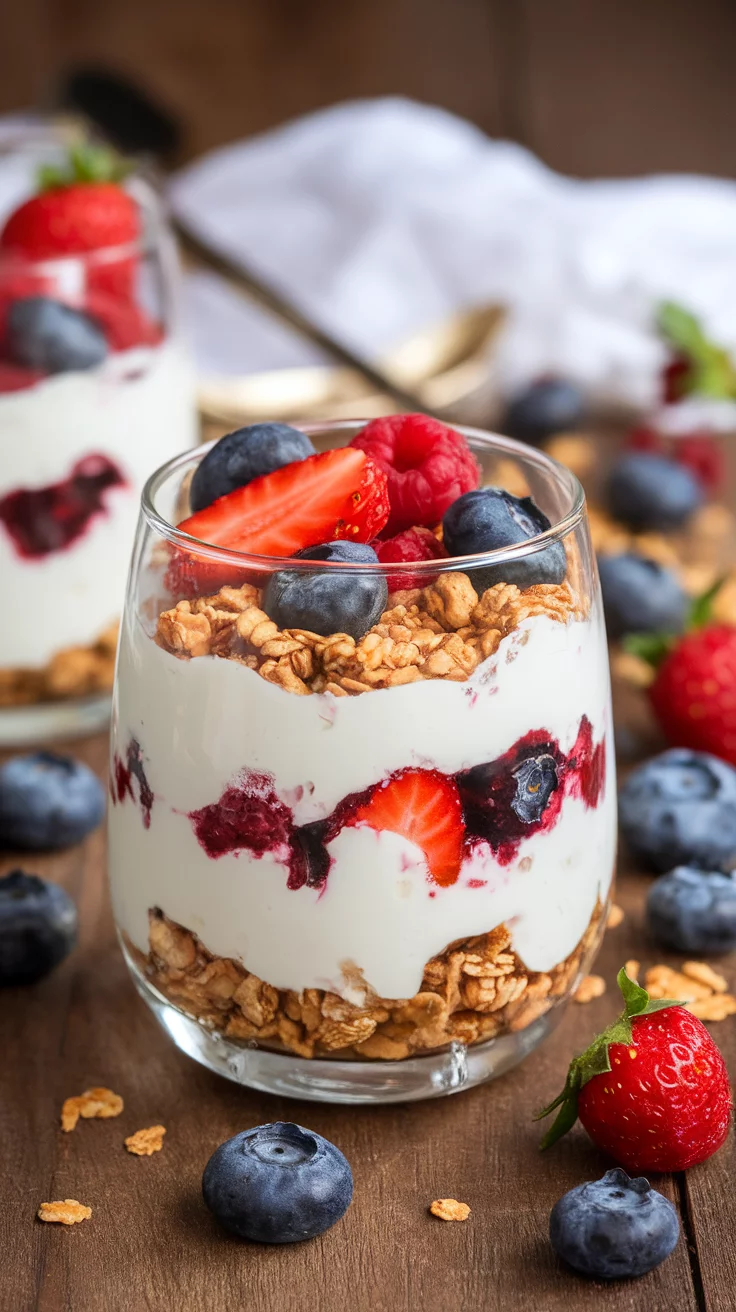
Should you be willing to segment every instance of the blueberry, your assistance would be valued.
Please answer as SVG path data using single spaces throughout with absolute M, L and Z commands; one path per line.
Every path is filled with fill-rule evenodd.
M 36 296 L 17 300 L 11 305 L 7 322 L 7 348 L 9 356 L 16 364 L 49 374 L 89 369 L 101 364 L 108 352 L 106 337 L 97 322 L 84 313 L 47 297 Z
M 527 824 L 535 823 L 542 817 L 552 794 L 558 788 L 558 774 L 556 762 L 551 755 L 543 755 L 528 758 L 515 770 L 516 792 L 511 804 L 513 810 L 520 820 Z
M 694 475 L 687 467 L 661 455 L 639 452 L 635 452 L 622 456 L 614 466 L 607 481 L 606 492 L 608 507 L 614 516 L 636 530 L 671 530 L 681 527 L 705 500 L 703 488 Z
M 65 958 L 75 945 L 77 937 L 77 912 L 73 899 L 60 887 L 17 869 L 0 878 L 0 986 L 31 983 L 47 974 Z
M 635 855 L 656 871 L 667 871 L 678 865 L 691 865 L 705 870 L 730 869 L 736 864 L 736 769 L 712 755 L 684 749 L 671 749 L 643 764 L 632 772 L 619 794 L 619 816 L 622 832 Z
M 537 444 L 553 434 L 578 427 L 584 418 L 585 402 L 583 394 L 577 386 L 561 378 L 549 377 L 538 380 L 514 396 L 507 407 L 501 426 L 502 431 L 522 441 Z
M 736 946 L 736 875 L 679 866 L 652 883 L 647 900 L 647 925 L 652 936 L 663 945 L 684 953 L 717 953 L 729 951 Z
M 632 1179 L 620 1167 L 607 1171 L 602 1179 L 575 1187 L 558 1200 L 550 1215 L 550 1240 L 555 1253 L 576 1270 L 598 1279 L 614 1279 L 640 1276 L 652 1270 L 671 1254 L 678 1241 L 680 1228 L 676 1209 L 670 1201 L 653 1189 L 644 1177 Z
M 105 809 L 105 792 L 98 778 L 86 765 L 72 759 L 45 752 L 13 758 L 0 768 L 0 843 L 7 848 L 54 849 L 77 843 L 101 823 Z
M 301 461 L 316 453 L 313 444 L 304 433 L 288 425 L 277 423 L 259 423 L 231 432 L 219 440 L 204 457 L 196 469 L 190 488 L 190 503 L 193 513 L 202 510 L 218 498 L 248 484 L 254 479 L 289 464 Z
M 240 1133 L 222 1144 L 211 1157 L 204 1171 L 202 1185 L 205 1204 L 226 1228 L 241 1238 L 270 1243 L 289 1243 L 312 1238 L 326 1231 L 343 1216 L 352 1199 L 353 1181 L 350 1166 L 341 1152 L 330 1142 L 319 1135 L 293 1123 L 275 1122 Z
M 385 576 L 379 573 L 359 574 L 350 572 L 323 570 L 312 573 L 284 569 L 272 575 L 263 594 L 262 608 L 280 628 L 303 628 L 324 636 L 343 631 L 358 641 L 377 622 L 386 607 L 388 592 Z M 307 548 L 295 554 L 295 559 L 377 565 L 378 558 L 374 550 L 366 544 L 343 541 L 336 541 Z
M 443 539 L 450 556 L 468 556 L 523 542 L 548 530 L 551 522 L 530 497 L 519 499 L 498 487 L 486 487 L 463 494 L 448 508 L 443 520 Z M 516 584 L 521 590 L 536 584 L 560 584 L 565 577 L 567 566 L 564 546 L 559 540 L 536 553 L 505 563 L 471 570 L 472 583 L 479 593 L 501 581 Z
M 679 633 L 684 629 L 688 608 L 688 599 L 674 571 L 654 561 L 632 553 L 624 553 L 619 555 L 599 557 L 598 564 L 608 636 L 615 640 L 631 633 L 656 632 Z

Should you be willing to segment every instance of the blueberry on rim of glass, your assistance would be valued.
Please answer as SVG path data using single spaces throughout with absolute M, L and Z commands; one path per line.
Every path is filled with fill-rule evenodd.
M 190 502 L 192 511 L 197 512 L 207 507 L 219 498 L 281 467 L 304 460 L 316 451 L 308 436 L 296 428 L 280 423 L 258 423 L 234 431 L 224 436 L 211 447 L 196 468 L 190 488 Z
M 450 506 L 443 519 L 443 542 L 450 556 L 471 556 L 513 545 L 519 545 L 549 530 L 552 523 L 530 497 L 518 498 L 501 488 L 488 486 L 465 493 Z M 566 576 L 567 563 L 564 545 L 558 540 L 530 555 L 473 570 L 473 583 L 478 593 L 500 582 L 516 584 L 522 590 L 538 584 L 561 584 Z

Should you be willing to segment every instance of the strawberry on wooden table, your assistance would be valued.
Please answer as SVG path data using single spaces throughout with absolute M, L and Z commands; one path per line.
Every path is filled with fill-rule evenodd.
M 631 634 L 624 640 L 626 649 L 652 666 L 657 673 L 648 690 L 650 700 L 664 734 L 671 745 L 710 753 L 736 765 L 736 627 L 711 622 L 713 603 L 722 585 L 720 579 L 709 591 L 693 602 L 684 634 L 653 633 Z
M 542 1119 L 557 1109 L 557 1117 L 541 1143 L 548 1148 L 571 1129 L 578 1117 L 595 1144 L 631 1173 L 676 1172 L 703 1162 L 721 1147 L 728 1134 L 732 1110 L 731 1092 L 724 1060 L 703 1023 L 673 999 L 651 1000 L 646 990 L 630 979 L 623 967 L 617 978 L 625 1003 L 624 1012 L 570 1065 L 564 1091 L 536 1117 Z

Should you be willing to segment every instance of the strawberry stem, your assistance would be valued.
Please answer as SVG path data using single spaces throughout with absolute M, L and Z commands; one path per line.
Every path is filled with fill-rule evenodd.
M 647 1016 L 681 1003 L 672 999 L 651 999 L 646 989 L 628 977 L 624 966 L 617 975 L 617 982 L 624 999 L 624 1010 L 610 1026 L 594 1039 L 591 1045 L 581 1054 L 571 1061 L 563 1090 L 551 1103 L 536 1114 L 534 1120 L 541 1120 L 557 1110 L 557 1116 L 541 1141 L 540 1148 L 544 1150 L 554 1144 L 572 1128 L 578 1117 L 578 1100 L 581 1089 L 595 1076 L 611 1071 L 609 1048 L 612 1043 L 632 1044 L 633 1038 L 632 1019 Z
M 38 178 L 40 191 L 46 191 L 81 183 L 120 182 L 129 174 L 133 166 L 131 162 L 126 160 L 111 148 L 81 141 L 70 148 L 66 160 L 59 164 L 47 164 L 40 167 Z

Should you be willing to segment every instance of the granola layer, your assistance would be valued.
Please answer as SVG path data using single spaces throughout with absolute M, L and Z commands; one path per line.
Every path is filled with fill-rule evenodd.
M 32 705 L 36 703 L 82 697 L 112 690 L 119 625 L 116 621 L 107 627 L 93 644 L 68 647 L 57 651 L 45 667 L 0 667 L 0 707 L 15 707 Z
M 159 616 L 155 641 L 181 660 L 210 655 L 237 661 L 256 671 L 264 679 L 298 695 L 329 692 L 339 697 L 436 678 L 464 682 L 482 661 L 495 654 L 503 638 L 527 619 L 543 615 L 563 624 L 585 615 L 584 602 L 568 580 L 558 585 L 536 585 L 522 591 L 513 584 L 499 583 L 478 595 L 468 574 L 457 572 L 440 575 L 435 583 L 421 590 L 394 592 L 389 598 L 389 608 L 359 642 L 343 632 L 325 636 L 298 628 L 281 630 L 260 607 L 261 593 L 255 586 L 224 587 L 211 596 L 182 601 Z
M 147 980 L 176 1006 L 227 1037 L 309 1058 L 335 1056 L 398 1061 L 457 1041 L 470 1045 L 526 1028 L 574 989 L 594 953 L 605 909 L 599 899 L 587 929 L 571 955 L 548 972 L 530 972 L 511 948 L 511 932 L 504 923 L 487 933 L 455 942 L 425 964 L 421 990 L 410 999 L 382 999 L 367 989 L 358 967 L 344 967 L 351 994 L 362 997 L 359 1005 L 324 989 L 281 990 L 251 973 L 235 959 L 213 956 L 193 932 L 171 920 L 159 908 L 149 911 L 149 951 L 146 956 L 126 939 L 127 950 Z

